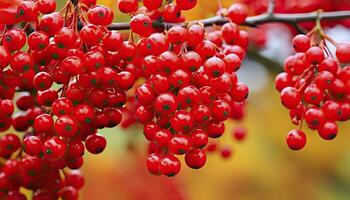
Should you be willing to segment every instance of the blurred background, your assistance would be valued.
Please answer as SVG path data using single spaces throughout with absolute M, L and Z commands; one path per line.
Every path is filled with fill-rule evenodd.
M 283 59 L 293 52 L 290 45 L 292 34 L 290 29 L 283 25 L 269 24 L 262 27 L 251 37 L 254 45 L 239 73 L 239 78 L 249 85 L 251 91 L 246 117 L 241 123 L 231 122 L 227 123 L 227 130 L 220 143 L 232 148 L 233 153 L 230 159 L 224 159 L 217 153 L 209 155 L 206 166 L 200 170 L 191 170 L 184 166 L 182 171 L 174 178 L 158 177 L 147 174 L 145 164 L 147 144 L 143 138 L 141 126 L 126 130 L 114 129 L 101 132 L 108 138 L 107 150 L 98 156 L 86 155 L 85 163 L 82 170 L 86 179 L 86 184 L 81 193 L 81 199 L 86 200 L 100 199 L 107 200 L 163 200 L 210 200 L 214 199 L 263 200 L 283 200 L 306 199 L 311 200 L 350 199 L 350 149 L 349 145 L 350 135 L 350 123 L 340 124 L 339 134 L 333 142 L 327 142 L 321 139 L 316 132 L 306 131 L 308 135 L 308 140 L 306 148 L 299 152 L 290 151 L 285 143 L 285 137 L 288 131 L 294 127 L 290 121 L 288 111 L 281 106 L 278 93 L 274 87 L 274 76 L 282 69 Z M 188 20 L 205 18 L 214 15 L 218 7 L 218 2 L 214 0 L 199 0 L 198 5 L 195 9 L 185 13 Z M 349 29 L 343 24 L 327 29 L 328 33 L 338 41 L 350 41 Z M 236 126 L 244 126 L 248 131 L 248 136 L 244 142 L 237 142 L 232 139 L 231 131 Z M 257 14 L 266 8 L 266 0 L 247 0 L 253 5 L 261 3 L 260 8 L 255 10 Z M 325 4 L 340 3 L 336 1 L 313 1 L 292 1 L 297 5 L 302 6 L 307 3 L 324 2 Z M 98 3 L 117 9 L 115 0 L 99 0 Z M 116 21 L 127 21 L 129 17 L 120 13 L 115 13 Z M 235 1 L 229 0 L 221 0 L 223 6 L 228 6 Z M 310 7 L 307 11 L 315 10 L 315 7 Z

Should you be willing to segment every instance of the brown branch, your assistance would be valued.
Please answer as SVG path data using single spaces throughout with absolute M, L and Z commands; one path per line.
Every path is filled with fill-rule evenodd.
M 296 24 L 297 22 L 308 21 L 315 21 L 318 17 L 323 20 L 327 19 L 328 20 L 333 20 L 346 18 L 350 18 L 350 10 L 348 11 L 342 11 L 324 12 L 319 14 L 316 12 L 305 13 L 291 14 L 284 14 L 267 12 L 263 14 L 254 16 L 248 17 L 244 25 L 255 27 L 261 24 L 273 22 L 280 22 L 292 24 Z M 203 20 L 199 20 L 190 22 L 191 23 L 201 23 L 205 26 L 222 25 L 228 22 L 227 18 L 220 16 L 217 16 L 209 18 Z M 126 22 L 122 23 L 114 23 L 109 26 L 108 25 L 108 29 L 113 30 L 126 30 L 130 29 L 130 24 Z M 167 28 L 172 27 L 178 25 L 184 25 L 181 23 L 168 23 L 164 22 L 154 21 L 153 24 L 154 27 Z M 269 11 L 273 11 L 273 7 L 269 7 Z

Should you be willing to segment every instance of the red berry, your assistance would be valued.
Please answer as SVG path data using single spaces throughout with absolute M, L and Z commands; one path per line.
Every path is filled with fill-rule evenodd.
M 185 161 L 188 167 L 189 166 L 190 168 L 197 169 L 201 168 L 205 165 L 206 161 L 206 155 L 204 151 L 200 149 L 192 149 L 192 150 L 186 153 L 185 157 Z
M 299 130 L 293 129 L 295 130 L 291 130 L 287 135 L 286 139 L 287 145 L 288 145 L 290 149 L 295 150 L 299 150 L 303 148 L 305 146 L 306 142 L 306 138 L 305 133 L 300 130 Z

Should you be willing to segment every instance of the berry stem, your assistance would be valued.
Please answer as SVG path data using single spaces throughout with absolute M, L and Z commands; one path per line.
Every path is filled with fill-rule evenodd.
M 279 22 L 288 23 L 295 26 L 298 22 L 311 21 L 315 21 L 317 18 L 331 20 L 341 19 L 350 17 L 350 10 L 346 11 L 342 11 L 324 12 L 320 13 L 316 12 L 305 13 L 291 14 L 286 14 L 274 13 L 272 14 L 268 12 L 259 15 L 248 17 L 243 25 L 249 26 L 251 27 L 255 27 L 261 24 L 273 22 Z M 216 16 L 210 18 L 194 21 L 189 22 L 192 23 L 200 23 L 206 26 L 211 26 L 215 24 L 218 25 L 222 25 L 228 22 L 227 18 L 220 16 Z M 112 30 L 130 30 L 130 23 L 126 22 L 122 22 L 120 23 L 113 23 L 107 27 Z M 177 25 L 183 25 L 183 23 L 170 23 L 154 21 L 152 26 L 163 28 L 170 28 Z

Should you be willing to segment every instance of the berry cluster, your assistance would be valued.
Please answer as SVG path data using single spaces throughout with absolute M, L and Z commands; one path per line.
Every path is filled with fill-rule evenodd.
M 24 1 L 18 6 L 16 16 L 21 22 L 26 24 L 22 29 L 17 25 L 13 26 L 7 25 L 1 38 L 0 55 L 0 131 L 4 132 L 12 126 L 16 131 L 26 133 L 20 138 L 17 134 L 8 133 L 0 138 L 0 156 L 8 160 L 1 165 L 0 180 L 0 199 L 23 199 L 24 195 L 18 192 L 20 186 L 33 191 L 33 199 L 78 199 L 78 191 L 83 185 L 83 178 L 78 172 L 65 169 L 79 169 L 83 164 L 83 156 L 85 149 L 92 154 L 102 153 L 106 146 L 106 139 L 101 135 L 97 133 L 98 129 L 115 127 L 120 123 L 122 116 L 120 108 L 126 103 L 127 97 L 125 92 L 133 87 L 136 77 L 132 70 L 127 70 L 124 65 L 119 65 L 120 60 L 126 60 L 128 56 L 128 48 L 133 45 L 123 41 L 121 34 L 117 31 L 108 31 L 106 27 L 112 22 L 114 16 L 112 10 L 103 6 L 96 6 L 94 1 L 83 1 L 75 8 L 70 0 L 60 12 L 55 12 L 57 2 L 50 0 L 41 0 L 37 1 Z M 78 30 L 78 23 L 82 26 Z M 126 52 L 123 56 L 120 52 Z
M 206 154 L 203 148 L 208 144 L 208 138 L 219 138 L 225 131 L 224 122 L 230 118 L 237 119 L 241 118 L 243 103 L 248 95 L 248 89 L 245 84 L 237 81 L 236 71 L 240 68 L 248 43 L 247 32 L 240 30 L 238 25 L 231 21 L 207 34 L 205 29 L 199 24 L 194 24 L 186 26 L 175 26 L 166 31 L 166 34 L 156 33 L 146 36 L 148 26 L 136 15 L 131 20 L 131 30 L 142 35 L 138 45 L 144 57 L 141 62 L 142 76 L 146 77 L 146 82 L 136 88 L 135 96 L 138 104 L 136 115 L 138 122 L 144 124 L 144 135 L 150 142 L 149 156 L 147 162 L 147 167 L 150 173 L 157 175 L 174 176 L 180 171 L 181 166 L 180 161 L 175 155 L 185 155 L 185 162 L 190 168 L 199 169 L 206 163 Z M 236 15 L 232 15 L 232 19 L 237 19 Z
M 350 92 L 349 87 L 350 81 L 350 67 L 342 67 L 342 64 L 350 62 L 350 45 L 347 43 L 338 44 L 326 35 L 317 27 L 307 35 L 301 34 L 294 37 L 292 43 L 296 53 L 285 60 L 284 67 L 285 72 L 280 73 L 275 79 L 276 87 L 281 94 L 281 101 L 284 106 L 290 110 L 290 116 L 293 123 L 301 127 L 304 121 L 310 129 L 318 131 L 320 137 L 326 140 L 332 140 L 337 136 L 338 130 L 337 121 L 346 121 L 350 119 L 350 101 L 349 96 Z M 306 136 L 304 132 L 298 129 L 294 129 L 288 133 L 286 140 L 289 147 L 294 150 L 300 150 L 306 145 Z M 326 40 L 336 46 L 336 58 L 332 55 L 326 44 Z
M 243 119 L 245 101 L 248 95 L 248 87 L 243 83 L 238 81 L 235 73 L 240 67 L 248 46 L 248 35 L 246 31 L 240 30 L 238 25 L 244 22 L 247 15 L 245 7 L 234 5 L 224 11 L 231 20 L 222 26 L 207 30 L 199 23 L 175 26 L 165 31 L 152 27 L 153 23 L 170 22 L 184 22 L 180 11 L 192 9 L 196 4 L 196 0 L 176 0 L 176 4 L 144 0 L 143 7 L 138 8 L 139 4 L 137 0 L 119 0 L 118 4 L 120 11 L 131 14 L 131 33 L 127 42 L 118 31 L 108 29 L 114 18 L 114 12 L 105 6 L 97 5 L 95 0 L 68 1 L 60 11 L 56 12 L 56 0 L 14 1 L 11 6 L 0 41 L 0 131 L 5 132 L 12 128 L 23 135 L 8 133 L 0 138 L 0 156 L 5 160 L 1 162 L 0 175 L 0 199 L 23 199 L 27 198 L 18 190 L 22 187 L 33 191 L 33 199 L 78 199 L 78 192 L 84 184 L 84 179 L 78 170 L 83 164 L 83 157 L 85 150 L 93 154 L 101 153 L 105 149 L 107 142 L 103 135 L 98 133 L 99 129 L 115 127 L 120 124 L 124 129 L 135 123 L 144 124 L 144 133 L 150 144 L 147 166 L 151 173 L 172 176 L 180 171 L 180 161 L 175 155 L 185 154 L 185 163 L 192 168 L 202 168 L 206 161 L 206 151 L 213 151 L 216 144 L 207 146 L 208 138 L 218 138 L 224 133 L 225 127 L 224 122 L 229 119 Z M 238 140 L 243 140 L 246 131 L 238 128 L 233 135 Z M 126 94 L 140 77 L 146 81 Z M 221 155 L 228 158 L 231 153 L 229 149 L 223 149 Z M 141 37 L 137 42 L 133 39 L 134 32 Z

